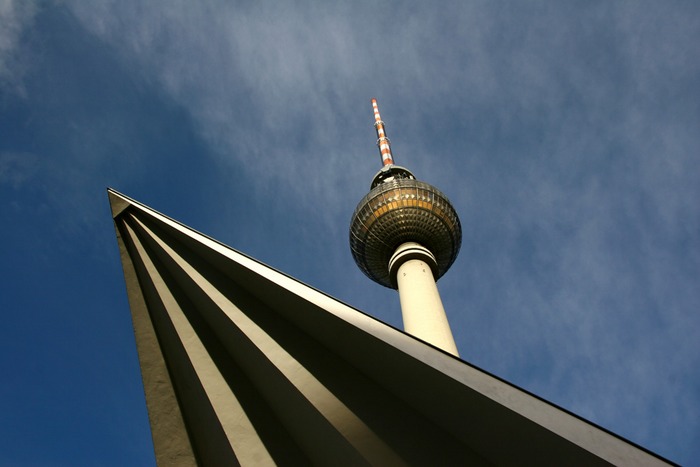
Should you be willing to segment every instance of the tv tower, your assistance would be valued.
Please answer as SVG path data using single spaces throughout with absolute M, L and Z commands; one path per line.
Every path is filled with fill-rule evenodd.
M 354 212 L 350 228 L 350 245 L 353 257 L 359 268 L 372 280 L 384 286 L 398 290 L 399 294 L 405 331 L 454 355 L 458 353 L 437 288 L 436 282 L 450 267 L 457 257 L 461 244 L 461 225 L 456 212 L 446 196 L 432 185 L 417 180 L 408 169 L 395 165 L 390 142 L 378 109 L 377 102 L 373 97 L 372 101 L 377 139 L 383 166 L 373 178 L 369 192 L 360 202 Z

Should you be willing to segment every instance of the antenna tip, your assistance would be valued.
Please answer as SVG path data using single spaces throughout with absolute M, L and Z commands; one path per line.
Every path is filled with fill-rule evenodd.
M 371 102 L 374 104 L 378 103 L 377 102 L 376 98 L 371 98 Z

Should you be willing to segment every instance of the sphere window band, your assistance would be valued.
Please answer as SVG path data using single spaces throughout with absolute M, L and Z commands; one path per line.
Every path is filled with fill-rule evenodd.
M 454 224 L 449 213 L 445 212 L 441 207 L 443 204 L 440 197 L 433 197 L 431 193 L 424 191 L 418 195 L 404 191 L 400 188 L 384 194 L 380 197 L 370 200 L 371 216 L 365 210 L 362 215 L 366 229 L 369 228 L 374 221 L 391 210 L 398 209 L 404 207 L 418 207 L 433 211 L 447 222 L 454 229 Z

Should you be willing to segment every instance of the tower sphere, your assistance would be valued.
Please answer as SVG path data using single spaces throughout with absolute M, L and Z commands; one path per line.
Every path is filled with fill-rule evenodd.
M 393 254 L 400 245 L 409 242 L 415 242 L 428 249 L 436 259 L 436 265 L 431 265 L 436 280 L 444 274 L 456 259 L 461 245 L 461 225 L 455 209 L 444 194 L 432 185 L 417 180 L 407 169 L 394 165 L 387 165 L 375 177 L 372 183 L 370 192 L 361 200 L 353 214 L 350 229 L 350 244 L 353 257 L 359 268 L 371 279 L 384 286 L 397 289 L 395 279 L 390 276 L 388 265 Z

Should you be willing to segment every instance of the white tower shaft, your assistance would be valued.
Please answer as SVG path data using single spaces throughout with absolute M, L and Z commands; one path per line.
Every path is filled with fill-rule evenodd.
M 390 262 L 390 269 L 398 288 L 404 326 L 405 331 L 455 356 L 459 355 L 437 287 L 432 268 L 437 267 L 434 257 L 427 249 L 416 243 L 408 242 L 398 247 Z

